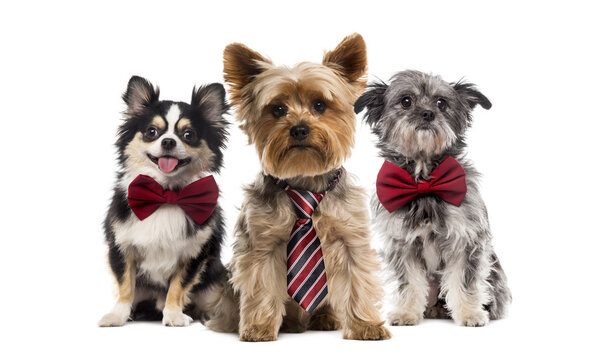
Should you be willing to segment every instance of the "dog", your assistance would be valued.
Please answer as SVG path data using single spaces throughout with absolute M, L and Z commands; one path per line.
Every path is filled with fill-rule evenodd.
M 485 109 L 491 109 L 491 103 L 474 85 L 466 82 L 447 83 L 438 76 L 411 70 L 400 72 L 393 76 L 389 85 L 382 82 L 370 84 L 368 90 L 355 102 L 355 113 L 367 109 L 364 119 L 378 138 L 377 146 L 385 162 L 377 178 L 377 194 L 372 197 L 371 204 L 375 227 L 384 240 L 383 258 L 395 284 L 394 305 L 388 321 L 393 325 L 415 325 L 425 317 L 444 318 L 451 316 L 458 324 L 466 326 L 485 326 L 489 320 L 503 317 L 512 299 L 507 283 L 506 276 L 493 249 L 487 211 L 478 189 L 478 173 L 465 155 L 465 134 L 472 121 L 471 112 L 478 104 Z
M 224 236 L 223 214 L 217 203 L 218 188 L 211 173 L 217 173 L 222 165 L 228 123 L 223 117 L 228 109 L 223 85 L 216 83 L 193 89 L 191 104 L 159 100 L 159 89 L 143 78 L 133 75 L 123 96 L 126 104 L 125 119 L 118 131 L 117 147 L 119 166 L 113 197 L 107 213 L 104 225 L 109 265 L 118 285 L 118 298 L 113 310 L 99 321 L 99 326 L 121 326 L 130 318 L 137 320 L 161 320 L 165 326 L 188 326 L 193 318 L 203 318 L 207 315 L 206 304 L 226 274 L 220 259 L 221 244 Z
M 245 188 L 245 197 L 236 226 L 232 260 L 229 265 L 231 286 L 223 299 L 228 307 L 217 307 L 222 313 L 207 323 L 210 328 L 221 331 L 238 331 L 241 341 L 275 341 L 279 332 L 301 332 L 305 330 L 333 330 L 343 328 L 346 339 L 377 340 L 390 338 L 390 332 L 383 326 L 378 307 L 384 292 L 376 274 L 380 269 L 375 250 L 371 248 L 367 196 L 341 164 L 349 157 L 353 145 L 356 121 L 352 106 L 366 87 L 366 44 L 358 33 L 347 37 L 332 51 L 325 53 L 322 64 L 304 62 L 293 67 L 275 66 L 269 59 L 239 43 L 230 44 L 224 51 L 224 66 L 225 80 L 230 86 L 230 99 L 241 128 L 255 147 L 263 169 L 253 183 Z M 234 305 L 239 305 L 239 319 L 223 311 Z M 307 236 L 311 238 L 292 245 L 293 240 Z M 307 215 L 305 203 L 313 205 Z M 291 262 L 296 253 L 300 253 L 295 264 Z

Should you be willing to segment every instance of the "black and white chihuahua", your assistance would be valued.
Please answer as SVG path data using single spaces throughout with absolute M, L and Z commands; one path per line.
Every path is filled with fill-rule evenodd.
M 118 299 L 113 309 L 99 321 L 99 326 L 121 326 L 130 318 L 134 320 L 162 319 L 163 324 L 169 326 L 187 326 L 195 318 L 203 318 L 207 312 L 207 305 L 220 279 L 225 278 L 225 270 L 220 260 L 221 245 L 224 235 L 223 213 L 216 202 L 218 189 L 210 173 L 218 173 L 222 165 L 228 122 L 222 117 L 228 110 L 223 86 L 217 83 L 193 89 L 191 104 L 159 100 L 159 90 L 144 78 L 133 76 L 123 97 L 127 107 L 123 124 L 119 128 L 117 141 L 119 169 L 112 199 L 104 224 L 110 267 L 118 285 Z M 190 215 L 171 198 L 198 180 L 209 183 L 214 200 L 201 218 Z M 134 209 L 131 185 L 138 177 L 143 177 L 159 190 L 172 195 L 150 213 L 142 216 Z

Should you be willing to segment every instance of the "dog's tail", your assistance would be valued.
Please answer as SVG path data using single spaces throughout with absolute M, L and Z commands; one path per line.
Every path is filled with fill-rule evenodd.
M 494 252 L 491 257 L 492 261 L 491 272 L 487 281 L 491 287 L 490 291 L 491 297 L 490 303 L 485 307 L 489 311 L 490 319 L 494 320 L 502 318 L 507 315 L 508 307 L 512 301 L 512 296 L 508 287 L 506 274 L 505 274 L 497 256 Z
M 210 329 L 220 332 L 237 332 L 239 323 L 239 298 L 234 291 L 230 281 L 231 275 L 229 266 L 226 266 L 221 278 L 213 287 L 209 297 L 206 301 L 206 308 L 207 312 L 201 322 Z

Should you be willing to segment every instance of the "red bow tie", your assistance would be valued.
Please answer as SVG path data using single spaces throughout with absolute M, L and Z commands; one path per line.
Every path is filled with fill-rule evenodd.
M 376 186 L 379 200 L 384 207 L 390 212 L 394 211 L 414 200 L 417 196 L 422 194 L 433 193 L 445 201 L 456 206 L 460 205 L 467 191 L 466 176 L 464 169 L 453 157 L 447 156 L 437 168 L 432 171 L 430 175 L 431 179 L 417 183 L 410 173 L 403 169 L 387 161 L 384 162 L 378 174 Z
M 132 210 L 139 219 L 143 220 L 155 212 L 158 208 L 164 204 L 177 205 L 191 218 L 199 224 L 204 223 L 213 212 L 216 206 L 217 200 L 219 193 L 218 187 L 212 175 L 198 180 L 190 184 L 179 191 L 166 190 L 157 182 L 151 177 L 144 175 L 140 175 L 133 180 L 129 186 L 127 199 Z

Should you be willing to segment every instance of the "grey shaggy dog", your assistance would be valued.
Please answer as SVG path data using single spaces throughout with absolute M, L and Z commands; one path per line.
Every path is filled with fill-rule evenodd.
M 413 325 L 419 323 L 423 317 L 436 318 L 452 317 L 458 324 L 466 326 L 485 326 L 489 320 L 503 317 L 512 299 L 507 283 L 505 274 L 493 249 L 487 211 L 478 189 L 478 173 L 470 161 L 465 158 L 465 133 L 471 124 L 471 112 L 478 105 L 488 110 L 491 106 L 491 102 L 470 83 L 447 83 L 437 76 L 410 70 L 398 73 L 392 77 L 389 85 L 381 82 L 369 85 L 368 89 L 356 102 L 355 109 L 357 113 L 366 108 L 365 120 L 377 136 L 381 156 L 386 160 L 408 171 L 417 182 L 430 179 L 429 174 L 448 156 L 454 157 L 466 171 L 467 193 L 459 207 L 449 204 L 432 194 L 421 195 L 411 202 L 392 213 L 388 212 L 374 195 L 371 203 L 376 229 L 385 242 L 382 254 L 395 287 L 393 308 L 388 318 L 391 325 Z

